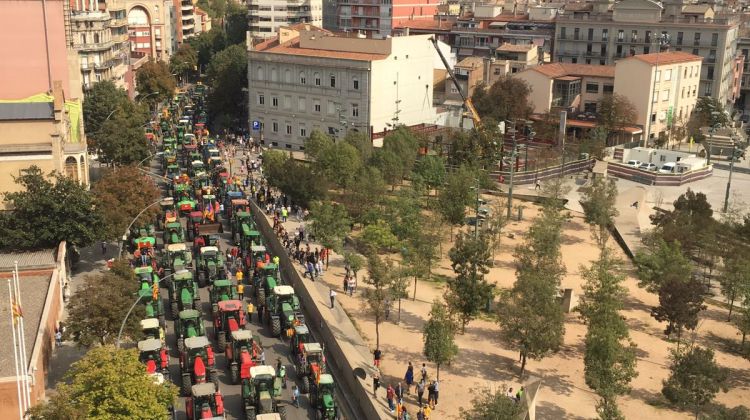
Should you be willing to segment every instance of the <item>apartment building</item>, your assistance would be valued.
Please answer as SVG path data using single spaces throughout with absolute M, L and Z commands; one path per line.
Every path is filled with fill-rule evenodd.
M 530 100 L 534 113 L 544 113 L 559 110 L 567 110 L 575 112 L 586 112 L 595 113 L 598 101 L 605 95 L 614 93 L 615 73 L 615 66 L 607 65 L 602 66 L 586 64 L 558 63 L 552 63 L 533 67 L 519 73 L 514 76 L 528 83 L 531 88 Z
M 136 52 L 137 58 L 143 56 L 166 61 L 176 51 L 173 27 L 178 23 L 170 15 L 174 9 L 173 0 L 117 0 L 125 4 L 127 11 L 127 18 L 129 38 L 131 46 L 131 52 Z
M 171 0 L 174 8 L 177 38 L 177 43 L 181 44 L 196 34 L 195 27 L 201 23 L 196 21 L 195 8 L 192 0 Z
M 129 65 L 129 43 L 124 5 L 116 2 L 100 3 L 95 0 L 87 1 L 81 1 L 71 0 L 70 9 L 69 25 L 71 36 L 72 48 L 78 52 L 80 62 L 81 82 L 84 90 L 88 90 L 96 82 L 106 80 L 113 81 L 117 86 L 127 89 Z
M 323 27 L 323 0 L 248 0 L 249 31 L 252 38 L 259 39 L 265 39 L 275 37 L 279 28 L 302 23 L 306 23 L 321 28 Z
M 299 23 L 293 27 L 281 28 L 276 37 L 248 47 L 249 119 L 260 123 L 260 136 L 266 145 L 302 151 L 305 141 L 314 129 L 342 138 L 351 129 L 371 135 L 397 125 L 411 125 L 434 122 L 435 118 L 433 103 L 433 72 L 435 57 L 433 46 L 428 36 L 409 36 L 380 39 L 365 38 L 361 36 L 338 36 L 328 31 Z
M 738 40 L 738 50 L 744 58 L 742 66 L 742 71 L 740 89 L 740 94 L 735 104 L 736 108 L 743 110 L 746 113 L 750 112 L 750 30 L 744 29 L 745 33 Z
M 392 34 L 394 28 L 398 27 L 403 22 L 408 21 L 433 20 L 438 11 L 440 0 L 390 0 L 386 1 L 376 0 L 338 0 L 336 13 L 338 30 L 348 32 L 355 32 L 363 34 L 367 37 L 383 38 Z
M 718 99 L 730 107 L 738 94 L 739 79 L 736 70 L 737 46 L 739 19 L 737 15 L 716 15 L 709 4 L 685 4 L 680 0 L 665 0 L 660 3 L 648 0 L 624 0 L 617 2 L 607 0 L 599 2 L 567 4 L 564 14 L 558 15 L 555 36 L 554 61 L 568 63 L 611 65 L 618 59 L 638 54 L 647 54 L 659 51 L 681 51 L 700 56 L 704 59 L 698 92 L 698 96 L 710 96 Z

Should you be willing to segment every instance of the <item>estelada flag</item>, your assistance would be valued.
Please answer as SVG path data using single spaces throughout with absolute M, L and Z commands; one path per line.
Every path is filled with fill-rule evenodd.
M 13 299 L 12 304 L 12 309 L 14 324 L 18 321 L 18 319 L 23 317 L 22 309 L 15 299 Z

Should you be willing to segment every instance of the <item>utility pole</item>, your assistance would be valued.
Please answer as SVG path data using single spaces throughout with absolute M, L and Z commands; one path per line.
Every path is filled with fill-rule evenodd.
M 727 213 L 728 209 L 728 205 L 730 192 L 731 181 L 733 172 L 734 164 L 736 158 L 739 158 L 740 149 L 734 144 L 732 152 L 730 156 L 730 164 L 729 175 L 726 188 L 723 212 Z
M 513 145 L 511 154 L 510 177 L 508 194 L 507 213 L 507 218 L 510 219 L 512 212 L 513 184 L 514 186 L 515 161 L 517 153 L 517 142 L 515 125 L 514 123 L 514 127 L 507 131 L 512 135 Z
M 475 240 L 479 235 L 479 231 L 478 229 L 479 225 L 479 221 L 480 193 L 480 180 L 478 177 L 476 180 L 476 189 L 475 212 L 475 221 L 474 232 Z

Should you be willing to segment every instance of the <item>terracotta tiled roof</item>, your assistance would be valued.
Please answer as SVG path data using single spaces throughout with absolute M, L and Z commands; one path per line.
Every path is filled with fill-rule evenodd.
M 475 68 L 480 66 L 483 65 L 483 58 L 475 56 L 469 56 L 462 60 L 457 64 L 456 63 L 456 67 L 465 68 Z
M 395 29 L 399 29 L 408 28 L 413 29 L 436 30 L 444 30 L 449 31 L 453 27 L 454 21 L 452 20 L 410 20 L 406 21 L 399 22 L 395 27 Z
M 502 13 L 490 19 L 480 19 L 483 21 L 502 22 L 506 22 L 525 21 L 529 20 L 529 15 L 520 13 L 515 15 L 511 13 Z
M 256 46 L 255 50 L 268 53 L 316 57 L 323 58 L 342 59 L 360 61 L 373 61 L 385 59 L 388 55 L 380 54 L 335 51 L 305 48 L 300 48 L 299 38 L 295 38 L 282 45 L 278 45 L 278 40 L 274 39 L 270 42 L 266 41 Z
M 545 75 L 551 78 L 555 78 L 567 76 L 609 77 L 610 78 L 614 78 L 615 74 L 615 66 L 610 66 L 564 63 L 551 63 L 533 67 L 525 71 L 535 71 Z
M 565 4 L 564 9 L 566 11 L 584 11 L 593 10 L 593 6 L 591 3 L 585 2 L 576 2 L 572 3 L 569 3 Z
M 498 51 L 513 52 L 527 52 L 534 48 L 534 45 L 529 44 L 525 45 L 517 45 L 506 43 L 503 44 L 497 48 Z
M 668 51 L 670 52 L 665 52 L 646 54 L 641 54 L 626 58 L 629 59 L 636 59 L 652 65 L 662 65 L 696 61 L 702 61 L 703 57 L 680 51 Z

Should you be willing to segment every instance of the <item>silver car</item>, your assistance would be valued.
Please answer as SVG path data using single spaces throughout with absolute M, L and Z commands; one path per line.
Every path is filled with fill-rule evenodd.
M 647 163 L 643 162 L 645 163 L 641 163 L 638 169 L 648 171 L 655 171 L 658 169 L 657 165 L 656 165 L 652 163 Z

